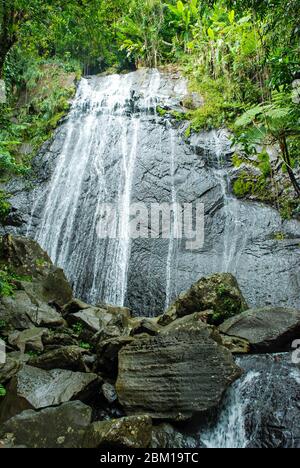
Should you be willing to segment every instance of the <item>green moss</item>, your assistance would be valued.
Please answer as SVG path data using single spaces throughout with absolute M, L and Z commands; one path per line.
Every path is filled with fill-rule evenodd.
M 7 394 L 6 390 L 3 385 L 0 384 L 0 397 L 2 397 L 6 396 L 6 392 Z
M 189 125 L 187 129 L 185 131 L 185 136 L 188 140 L 189 139 L 191 135 L 192 129 L 191 125 Z
M 273 238 L 278 241 L 282 241 L 285 240 L 286 237 L 284 233 L 282 232 L 277 232 L 273 234 L 275 235 L 274 236 Z
M 228 79 L 224 78 L 220 78 L 215 80 L 198 71 L 197 73 L 192 69 L 186 69 L 185 72 L 189 82 L 189 88 L 190 92 L 195 92 L 203 98 L 204 104 L 197 109 L 190 111 L 187 116 L 191 121 L 192 130 L 198 132 L 204 129 L 217 128 L 232 123 L 236 117 L 237 111 L 240 107 L 234 100 L 234 91 L 232 85 Z
M 76 336 L 80 336 L 83 331 L 83 327 L 82 323 L 79 322 L 75 324 L 72 327 L 73 331 Z
M 91 350 L 92 349 L 92 345 L 88 343 L 81 341 L 79 344 L 79 346 L 83 349 L 87 350 Z
M 185 112 L 171 111 L 170 114 L 172 117 L 178 121 L 183 121 L 188 119 L 188 116 Z
M 232 156 L 232 162 L 233 166 L 239 168 L 245 161 L 242 156 L 236 153 Z
M 219 299 L 219 304 L 212 317 L 210 323 L 214 325 L 219 325 L 228 319 L 232 317 L 237 315 L 242 312 L 242 305 L 236 299 L 231 296 L 230 288 L 224 284 L 220 284 L 217 289 L 217 295 Z
M 243 198 L 253 196 L 257 199 L 261 201 L 270 202 L 274 202 L 274 196 L 270 190 L 270 182 L 266 179 L 264 175 L 258 176 L 251 174 L 246 171 L 242 171 L 238 177 L 235 181 L 233 185 L 233 191 L 237 198 Z
M 293 217 L 300 218 L 300 202 L 298 198 L 298 200 L 292 199 L 288 197 L 286 198 L 282 198 L 282 196 L 279 202 L 280 208 L 280 213 L 283 219 L 289 220 L 293 218 Z
M 159 116 L 163 117 L 167 115 L 168 113 L 168 111 L 164 109 L 159 106 L 157 106 L 156 110 Z
M 15 288 L 14 283 L 14 279 L 8 272 L 4 270 L 0 270 L 0 297 L 13 295 Z
M 8 198 L 9 198 L 8 194 L 2 191 L 0 191 L 0 221 L 2 224 L 5 223 L 6 219 L 10 212 L 11 206 L 9 202 L 8 203 Z

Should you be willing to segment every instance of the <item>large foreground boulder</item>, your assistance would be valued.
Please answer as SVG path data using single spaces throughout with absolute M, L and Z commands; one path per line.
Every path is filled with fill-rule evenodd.
M 0 242 L 0 265 L 3 264 L 11 270 L 20 280 L 16 282 L 18 289 L 25 291 L 30 298 L 39 300 L 40 302 L 55 303 L 61 306 L 69 302 L 72 298 L 72 289 L 65 276 L 63 270 L 54 266 L 47 253 L 40 247 L 38 243 L 28 238 L 9 235 L 4 235 Z
M 67 370 L 56 369 L 48 371 L 26 365 L 15 375 L 7 389 L 7 394 L 0 406 L 0 422 L 5 421 L 14 416 L 27 409 L 33 409 L 37 410 L 52 406 L 55 406 L 68 401 L 77 399 L 84 400 L 88 399 L 97 386 L 98 380 L 98 376 L 91 373 L 86 373 L 74 372 Z
M 0 433 L 0 439 L 6 447 L 20 446 L 30 448 L 81 448 L 86 428 L 91 424 L 92 409 L 88 406 L 79 401 L 65 403 L 60 406 L 52 408 L 47 408 L 38 412 L 31 410 L 27 410 L 12 418 L 1 426 Z
M 265 307 L 260 309 L 253 309 L 246 311 L 241 314 L 226 321 L 219 327 L 220 331 L 228 335 L 242 338 L 247 340 L 250 344 L 252 351 L 257 352 L 277 352 L 290 350 L 293 340 L 300 338 L 300 310 L 284 308 Z
M 174 319 L 197 312 L 209 310 L 213 310 L 213 323 L 220 323 L 228 318 L 236 315 L 247 309 L 247 305 L 238 285 L 237 281 L 233 275 L 228 273 L 218 274 L 207 277 L 201 279 L 191 287 L 188 291 L 181 294 L 166 312 L 161 321 L 166 322 L 169 318 Z
M 174 420 L 185 420 L 190 418 L 196 413 L 206 413 L 217 408 L 227 387 L 240 376 L 240 370 L 233 360 L 232 354 L 218 343 L 222 341 L 214 328 L 199 322 L 190 324 L 181 324 L 154 337 L 141 337 L 122 349 L 119 353 L 119 370 L 116 388 L 120 402 L 127 414 L 148 414 L 155 418 Z
M 84 448 L 128 448 L 133 449 L 142 448 L 146 448 L 150 445 L 152 433 L 152 421 L 150 416 L 141 416 L 127 417 L 115 420 L 95 422 L 87 429 L 83 443 Z

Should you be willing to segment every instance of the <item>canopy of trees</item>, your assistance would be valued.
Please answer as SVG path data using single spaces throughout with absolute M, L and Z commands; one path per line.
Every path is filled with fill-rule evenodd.
M 75 0 L 0 0 L 0 76 L 5 79 L 9 91 L 25 86 L 32 69 L 32 64 L 59 61 L 70 67 L 79 68 L 85 73 L 96 73 L 112 68 L 117 71 L 142 66 L 154 67 L 168 63 L 176 63 L 188 73 L 192 79 L 208 83 L 218 91 L 219 100 L 225 100 L 215 113 L 211 110 L 207 112 L 206 122 L 213 125 L 214 115 L 222 110 L 222 118 L 217 124 L 228 123 L 228 117 L 238 120 L 235 130 L 241 141 L 252 140 L 261 144 L 271 140 L 278 143 L 282 152 L 282 163 L 289 174 L 296 193 L 300 196 L 300 187 L 294 172 L 299 162 L 299 100 L 293 98 L 300 74 L 299 56 L 300 46 L 300 0 Z M 2 162 L 4 152 L 2 136 Z M 206 124 L 200 119 L 199 126 Z

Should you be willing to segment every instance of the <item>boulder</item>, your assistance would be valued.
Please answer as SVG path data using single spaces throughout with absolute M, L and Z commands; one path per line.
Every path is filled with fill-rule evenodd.
M 205 102 L 204 98 L 196 92 L 189 92 L 184 98 L 182 102 L 182 105 L 187 109 L 191 110 L 195 110 L 203 106 Z
M 174 320 L 177 318 L 197 312 L 205 311 L 210 309 L 214 312 L 212 323 L 218 324 L 228 318 L 239 314 L 247 309 L 247 305 L 238 285 L 237 281 L 233 275 L 228 272 L 223 274 L 217 274 L 207 277 L 201 279 L 197 282 L 186 292 L 182 293 L 170 307 L 162 318 L 160 323 L 164 324 L 164 320 L 166 320 L 170 317 Z
M 300 310 L 276 307 L 266 307 L 259 309 L 251 309 L 243 313 L 224 322 L 219 328 L 221 332 L 230 336 L 238 337 L 247 340 L 250 344 L 252 351 L 264 353 L 271 352 L 277 352 L 290 350 L 293 340 L 298 339 L 300 335 Z
M 227 388 L 233 382 L 241 375 L 241 371 L 234 361 L 230 352 L 218 343 L 222 340 L 215 328 L 199 322 L 184 325 L 180 323 L 177 328 L 162 332 L 154 337 L 145 337 L 137 339 L 122 349 L 119 353 L 119 370 L 116 388 L 120 402 L 127 414 L 148 414 L 154 418 L 173 420 L 187 420 L 195 414 L 207 414 L 218 407 Z
M 130 324 L 131 326 L 130 335 L 133 336 L 145 333 L 152 336 L 158 334 L 161 329 L 161 326 L 157 324 L 157 320 L 156 319 L 144 318 L 138 318 L 136 319 L 132 319 Z
M 16 352 L 12 352 L 14 353 L 9 353 L 6 358 L 6 362 L 4 364 L 0 364 L 0 384 L 4 384 L 6 383 L 19 372 L 23 365 L 23 364 L 29 360 L 29 356 Z
M 43 343 L 45 347 L 45 350 L 52 350 L 68 346 L 78 346 L 78 341 L 77 336 L 71 331 L 73 330 L 65 329 L 61 329 L 63 330 L 52 331 L 48 334 L 43 337 Z
M 23 237 L 17 237 L 10 235 L 4 235 L 1 242 L 0 264 L 3 263 L 7 266 L 18 276 L 23 279 L 16 282 L 18 288 L 26 292 L 31 299 L 36 299 L 42 302 L 51 303 L 55 303 L 62 306 L 71 300 L 72 296 L 72 289 L 65 276 L 63 270 L 53 265 L 51 260 L 47 253 L 40 247 L 38 243 L 30 239 Z M 27 278 L 27 282 L 22 280 Z
M 124 336 L 119 336 L 119 337 L 107 340 L 98 344 L 97 348 L 97 369 L 101 372 L 107 373 L 111 378 L 116 377 L 118 370 L 118 355 L 120 350 L 127 345 L 134 341 L 134 337 Z
M 88 304 L 78 299 L 76 299 L 74 298 L 63 307 L 62 310 L 64 316 L 78 312 L 85 309 L 89 309 L 91 306 Z
M 24 446 L 28 448 L 81 448 L 86 428 L 91 424 L 92 409 L 88 406 L 79 401 L 74 401 L 65 403 L 60 406 L 53 408 L 47 408 L 38 412 L 31 410 L 24 411 L 3 424 L 0 430 L 0 437 L 6 446 Z
M 199 444 L 195 437 L 189 434 L 186 434 L 175 429 L 170 423 L 164 423 L 156 426 L 153 426 L 152 430 L 151 449 L 172 449 L 193 448 L 197 448 Z
M 117 399 L 118 397 L 114 386 L 106 382 L 102 386 L 102 391 L 105 398 L 110 404 L 114 403 Z
M 31 366 L 46 370 L 59 369 L 63 369 L 82 372 L 87 372 L 88 370 L 83 358 L 84 354 L 88 354 L 87 351 L 77 346 L 65 346 L 48 352 L 40 356 L 36 357 L 30 359 L 28 364 Z
M 115 420 L 96 422 L 87 428 L 83 444 L 84 448 L 102 448 L 121 449 L 127 448 L 131 449 L 146 448 L 150 445 L 152 433 L 152 421 L 150 417 L 142 415 L 140 416 L 127 417 Z
M 238 337 L 226 335 L 222 333 L 220 333 L 221 341 L 222 341 L 222 345 L 226 348 L 233 354 L 245 354 L 249 353 L 251 348 L 250 345 L 249 341 Z
M 59 327 L 65 324 L 65 323 L 62 317 L 58 312 L 48 305 L 37 300 L 31 299 L 25 291 L 16 291 L 13 297 L 2 297 L 0 300 L 0 320 L 5 323 L 5 328 L 8 331 L 23 330 L 34 327 Z
M 21 353 L 25 353 L 25 351 L 33 351 L 42 352 L 44 349 L 42 339 L 44 335 L 48 334 L 48 330 L 43 328 L 38 328 L 34 327 L 20 332 L 16 331 L 9 335 L 8 340 L 9 344 L 14 347 L 18 349 Z
M 40 247 L 38 243 L 28 238 L 12 236 L 10 234 L 3 236 L 1 243 L 1 248 L 0 261 L 5 263 L 7 265 L 19 276 L 26 276 L 37 279 L 40 279 L 46 276 L 51 270 L 53 266 L 51 259 L 45 251 Z
M 127 326 L 126 319 L 123 314 L 111 313 L 106 310 L 90 306 L 90 308 L 84 309 L 77 312 L 73 314 L 69 314 L 67 318 L 69 324 L 73 325 L 78 323 L 82 324 L 83 328 L 87 329 L 94 333 L 104 332 L 108 327 L 113 328 L 113 336 L 117 336 L 123 333 L 124 329 Z M 109 337 L 111 336 L 109 333 Z
M 89 398 L 92 392 L 99 383 L 97 375 L 90 373 L 82 373 L 59 369 L 48 371 L 25 365 L 11 381 L 7 389 L 7 393 L 0 407 L 0 422 L 3 422 L 27 409 L 33 409 L 37 410 L 52 406 L 56 406 L 62 403 L 72 400 L 81 399 L 85 400 Z
M 204 312 L 197 312 L 180 318 L 163 327 L 161 330 L 161 333 L 166 333 L 172 330 L 176 330 L 186 326 L 190 326 L 199 325 L 199 326 L 207 324 L 207 317 L 211 315 L 211 311 L 206 311 Z M 221 340 L 218 331 L 215 335 L 215 339 L 221 344 Z M 208 326 L 212 333 L 217 330 L 212 326 Z

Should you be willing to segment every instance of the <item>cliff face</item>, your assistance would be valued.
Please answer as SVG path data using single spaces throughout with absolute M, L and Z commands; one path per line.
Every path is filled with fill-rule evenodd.
M 57 130 L 53 140 L 44 146 L 34 164 L 36 177 L 30 183 L 20 180 L 12 182 L 7 189 L 11 194 L 12 211 L 5 230 L 36 238 L 59 266 L 63 267 L 76 295 L 90 302 L 104 301 L 129 306 L 138 314 L 156 315 L 162 312 L 180 292 L 187 289 L 202 276 L 220 272 L 231 272 L 236 276 L 249 306 L 299 306 L 300 224 L 297 220 L 283 221 L 276 210 L 260 203 L 236 200 L 231 191 L 232 181 L 236 180 L 236 170 L 233 166 L 230 136 L 225 130 L 205 132 L 187 137 L 183 106 L 187 95 L 186 83 L 177 72 L 159 72 L 155 70 L 140 70 L 131 74 L 89 78 L 82 80 L 68 118 Z M 170 239 L 128 239 L 129 208 L 132 203 L 144 203 L 149 212 L 152 203 L 203 203 L 205 213 L 204 246 L 195 250 L 187 250 L 186 245 L 173 234 Z M 118 209 L 118 221 L 123 230 L 124 239 L 99 239 L 97 228 L 101 219 L 101 203 L 114 203 Z M 150 230 L 147 220 L 141 226 Z

